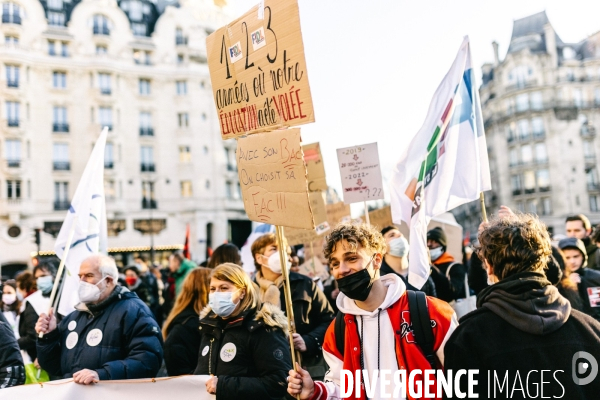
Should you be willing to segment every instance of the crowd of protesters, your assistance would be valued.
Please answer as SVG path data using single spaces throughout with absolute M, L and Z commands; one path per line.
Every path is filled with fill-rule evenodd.
M 120 271 L 112 258 L 100 255 L 89 256 L 80 266 L 79 303 L 71 314 L 62 316 L 50 311 L 50 293 L 57 278 L 55 265 L 47 261 L 3 283 L 0 320 L 0 388 L 47 380 L 71 378 L 78 384 L 91 384 L 99 381 L 193 374 L 210 375 L 205 388 L 219 399 L 280 399 L 291 395 L 314 400 L 340 398 L 340 370 L 423 369 L 432 368 L 498 370 L 520 369 L 515 360 L 532 359 L 526 368 L 561 369 L 579 347 L 600 359 L 600 268 L 600 229 L 594 230 L 585 215 L 569 216 L 565 223 L 566 235 L 551 237 L 536 216 L 515 213 L 503 206 L 494 219 L 481 225 L 474 253 L 457 261 L 449 252 L 449 243 L 463 238 L 449 238 L 442 228 L 432 228 L 426 236 L 432 272 L 420 290 L 408 283 L 409 243 L 396 226 L 378 228 L 354 224 L 340 224 L 328 233 L 323 251 L 330 277 L 324 281 L 298 273 L 304 260 L 301 246 L 283 249 L 274 233 L 266 233 L 250 244 L 255 271 L 249 274 L 243 268 L 239 249 L 231 243 L 218 247 L 202 268 L 176 251 L 162 270 L 141 255 Z M 433 334 L 431 340 L 420 340 L 410 321 L 419 321 L 412 304 L 425 303 Z M 290 341 L 281 256 L 289 269 L 294 331 Z M 477 294 L 477 309 L 458 320 L 456 305 Z M 292 368 L 290 342 L 301 360 L 295 372 Z M 584 399 L 588 390 L 598 390 L 598 384 L 577 391 Z M 561 393 L 554 386 L 547 393 Z

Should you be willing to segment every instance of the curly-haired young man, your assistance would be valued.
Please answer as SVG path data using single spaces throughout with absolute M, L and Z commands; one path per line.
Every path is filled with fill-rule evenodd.
M 321 400 L 342 398 L 342 393 L 352 389 L 354 398 L 367 399 L 366 384 L 357 385 L 360 389 L 357 394 L 354 390 L 355 386 L 345 381 L 345 387 L 341 387 L 341 370 L 349 370 L 355 378 L 357 370 L 366 370 L 369 377 L 373 377 L 373 370 L 388 371 L 393 373 L 404 369 L 407 375 L 414 370 L 431 369 L 431 364 L 415 340 L 405 285 L 396 274 L 387 274 L 380 278 L 380 269 L 386 246 L 381 233 L 366 225 L 341 224 L 332 231 L 325 244 L 324 253 L 329 261 L 331 270 L 341 292 L 336 301 L 343 318 L 343 349 L 338 346 L 337 320 L 330 325 L 326 333 L 323 352 L 330 369 L 325 377 L 325 382 L 313 382 L 309 374 L 300 368 L 298 373 L 292 370 L 288 382 L 288 392 L 293 395 L 299 394 L 301 399 Z M 448 303 L 427 296 L 429 318 L 433 337 L 434 364 L 438 369 L 444 366 L 443 354 L 444 344 L 457 325 L 456 316 Z M 387 392 L 381 389 L 383 378 L 368 386 L 375 386 L 368 398 L 375 399 L 390 398 L 395 387 L 394 383 L 387 386 Z M 427 382 L 420 373 L 415 380 L 425 389 Z M 429 391 L 435 393 L 437 383 L 432 378 Z
M 600 380 L 597 376 L 600 357 L 600 323 L 591 317 L 571 308 L 570 304 L 547 279 L 544 272 L 552 251 L 546 227 L 535 216 L 526 214 L 512 215 L 493 219 L 479 234 L 480 247 L 477 254 L 484 263 L 491 281 L 495 283 L 478 293 L 477 310 L 464 316 L 445 346 L 445 368 L 454 370 L 463 369 L 479 370 L 479 382 L 474 391 L 481 398 L 536 398 L 540 392 L 543 398 L 597 399 L 600 392 Z M 461 381 L 462 390 L 466 389 L 466 382 Z

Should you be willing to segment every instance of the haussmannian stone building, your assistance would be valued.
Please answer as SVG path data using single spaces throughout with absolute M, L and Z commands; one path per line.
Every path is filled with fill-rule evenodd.
M 493 190 L 486 194 L 488 212 L 496 212 L 501 204 L 519 211 L 538 214 L 553 233 L 564 233 L 566 215 L 584 212 L 592 222 L 600 223 L 600 185 L 597 157 L 600 152 L 597 136 L 597 128 L 600 124 L 600 32 L 590 36 L 577 43 L 564 43 L 554 30 L 545 12 L 536 14 L 514 21 L 511 43 L 503 60 L 499 58 L 498 44 L 493 42 L 495 62 L 483 64 L 480 94 L 489 155 Z M 472 238 L 476 237 L 477 228 L 481 221 L 479 201 L 454 209 L 453 214 Z
M 33 230 L 41 228 L 41 255 L 52 253 L 57 233 L 102 126 L 110 126 L 105 158 L 105 184 L 109 231 L 109 247 L 119 263 L 127 263 L 136 252 L 149 253 L 151 245 L 156 251 L 156 259 L 164 260 L 165 252 L 182 246 L 189 223 L 193 260 L 204 261 L 207 247 L 216 247 L 227 239 L 241 246 L 251 230 L 241 201 L 235 161 L 235 142 L 223 142 L 220 136 L 208 69 L 205 45 L 206 36 L 231 20 L 231 12 L 224 1 L 200 0 L 3 0 L 1 4 L 0 45 L 0 260 L 5 277 L 25 267 L 36 249 Z

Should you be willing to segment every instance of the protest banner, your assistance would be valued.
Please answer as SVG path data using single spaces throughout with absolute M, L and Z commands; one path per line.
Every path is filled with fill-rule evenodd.
M 253 135 L 239 139 L 236 154 L 238 165 L 238 173 L 245 210 L 250 220 L 281 226 L 308 229 L 314 229 L 312 212 L 310 207 L 305 166 L 300 141 L 300 129 L 281 130 Z
M 373 143 L 363 145 L 337 149 L 338 161 L 342 180 L 344 203 L 348 204 L 353 203 L 380 199 L 384 198 L 377 143 Z
M 104 380 L 92 385 L 85 385 L 74 383 L 72 379 L 68 379 L 13 387 L 0 390 L 0 400 L 29 399 L 60 400 L 104 400 L 108 399 L 115 400 L 129 400 L 140 398 L 147 400 L 163 400 L 177 393 L 177 400 L 214 400 L 217 396 L 207 393 L 205 385 L 209 375 L 188 375 L 187 376 L 147 379 L 117 380 Z
M 307 166 L 308 186 L 310 192 L 321 191 L 325 191 L 328 189 L 323 161 L 319 143 L 313 143 L 311 144 L 303 145 L 304 159 Z
M 222 138 L 227 139 L 259 132 L 271 131 L 281 127 L 301 125 L 315 121 L 313 106 L 307 73 L 297 0 L 265 0 L 261 5 L 253 7 L 249 12 L 211 34 L 206 40 L 208 64 Z

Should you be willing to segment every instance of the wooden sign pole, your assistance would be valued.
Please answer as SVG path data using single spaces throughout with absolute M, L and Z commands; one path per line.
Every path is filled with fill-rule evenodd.
M 291 296 L 291 289 L 289 281 L 289 273 L 286 261 L 287 259 L 287 254 L 284 240 L 283 227 L 279 226 L 276 226 L 276 231 L 278 243 L 278 248 L 281 266 L 284 279 L 284 291 L 286 306 L 286 314 L 288 322 L 289 338 L 291 353 L 293 367 L 296 371 L 296 361 L 301 365 L 301 357 L 300 352 L 294 349 L 293 336 L 296 331 L 293 312 L 293 306 Z M 299 395 L 297 395 L 297 399 L 299 400 Z

